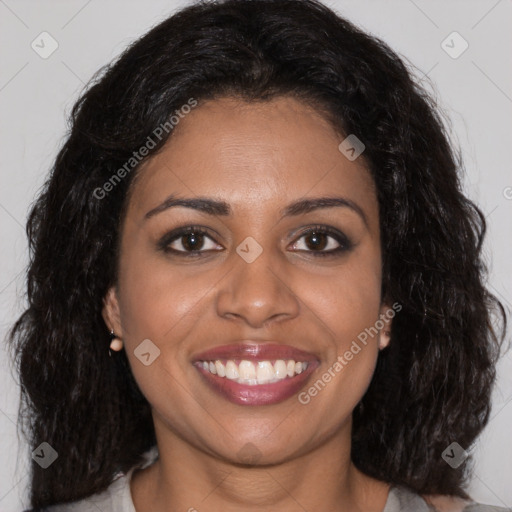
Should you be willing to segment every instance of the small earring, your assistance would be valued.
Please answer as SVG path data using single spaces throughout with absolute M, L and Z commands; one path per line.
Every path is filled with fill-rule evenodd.
M 379 343 L 379 350 L 382 350 L 388 346 L 390 342 L 391 332 L 388 330 L 387 330 L 383 332 L 383 334 L 385 338 L 384 340 L 381 339 Z
M 111 355 L 110 349 L 111 349 L 117 352 L 121 350 L 123 347 L 123 341 L 115 335 L 113 329 L 112 329 L 110 333 L 112 340 L 110 344 L 109 353 L 110 357 Z

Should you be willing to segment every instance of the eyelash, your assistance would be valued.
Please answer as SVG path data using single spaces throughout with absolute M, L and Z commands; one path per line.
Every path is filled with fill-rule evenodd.
M 194 234 L 208 237 L 214 241 L 208 230 L 200 226 L 190 226 L 182 228 L 178 228 L 164 235 L 157 244 L 158 248 L 165 253 L 186 257 L 201 257 L 204 253 L 212 251 L 208 250 L 185 251 L 173 249 L 169 247 L 173 242 L 189 234 Z M 294 245 L 301 239 L 313 233 L 322 234 L 334 238 L 340 247 L 326 251 L 300 250 L 296 252 L 305 252 L 313 254 L 316 257 L 322 257 L 335 256 L 349 251 L 353 246 L 350 240 L 342 233 L 328 226 L 316 225 L 308 228 L 299 235 Z

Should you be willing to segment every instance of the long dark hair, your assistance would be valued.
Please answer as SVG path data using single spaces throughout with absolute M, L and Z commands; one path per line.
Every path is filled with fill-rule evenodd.
M 435 105 L 394 52 L 314 0 L 229 0 L 191 5 L 161 23 L 134 44 L 114 63 L 104 69 L 92 82 L 72 110 L 70 132 L 40 196 L 32 207 L 27 226 L 31 257 L 27 277 L 28 307 L 11 331 L 10 340 L 20 377 L 22 405 L 19 414 L 21 428 L 32 449 L 47 441 L 60 455 L 47 470 L 32 464 L 31 501 L 33 508 L 75 500 L 106 489 L 117 472 L 130 470 L 156 441 L 149 405 L 134 380 L 124 351 L 108 357 L 110 338 L 101 315 L 103 297 L 116 280 L 120 224 L 138 165 L 108 188 L 106 184 L 160 126 L 193 97 L 198 101 L 232 95 L 248 101 L 263 101 L 286 94 L 319 108 L 341 134 L 356 134 L 366 147 L 363 157 L 375 181 L 379 201 L 383 255 L 383 298 L 404 306 L 393 322 L 390 346 L 381 352 L 371 385 L 354 413 L 352 459 L 361 471 L 383 481 L 406 485 L 421 493 L 449 494 L 467 497 L 464 486 L 470 460 L 453 470 L 440 455 L 454 440 L 467 450 L 485 425 L 490 411 L 490 397 L 504 325 L 492 328 L 491 315 L 505 319 L 503 307 L 484 287 L 485 270 L 480 253 L 486 225 L 482 213 L 460 190 L 461 159 L 452 148 Z M 173 135 L 170 129 L 157 143 L 152 155 Z

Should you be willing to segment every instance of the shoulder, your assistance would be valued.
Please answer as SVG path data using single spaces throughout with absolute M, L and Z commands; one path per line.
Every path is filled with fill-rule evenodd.
M 430 495 L 428 496 L 422 496 L 425 500 L 432 508 L 435 512 L 512 512 L 512 508 L 505 508 L 477 503 L 471 500 L 465 500 L 457 497 L 440 495 Z
M 106 490 L 83 499 L 69 503 L 58 504 L 43 508 L 27 510 L 23 512 L 96 512 L 100 511 L 111 512 L 136 512 L 131 496 L 130 485 L 131 478 L 135 469 L 147 467 L 155 462 L 159 455 L 158 447 L 155 445 L 142 455 L 142 462 L 136 465 L 125 473 L 120 472 Z
M 121 475 L 113 481 L 111 485 L 104 491 L 93 495 L 84 499 L 68 503 L 57 504 L 40 509 L 33 509 L 24 512 L 96 512 L 100 511 L 119 512 L 135 512 L 130 494 L 129 477 L 130 473 Z
M 512 512 L 512 508 L 504 508 L 489 505 L 479 504 L 471 500 L 465 500 L 457 497 L 438 495 L 427 495 L 423 496 L 405 487 L 397 486 L 391 488 L 385 508 L 383 512 Z

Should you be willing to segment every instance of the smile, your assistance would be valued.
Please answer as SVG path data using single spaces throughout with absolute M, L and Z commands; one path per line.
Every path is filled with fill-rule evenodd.
M 227 400 L 238 405 L 270 405 L 284 401 L 300 391 L 305 385 L 311 374 L 320 364 L 318 359 L 314 355 L 289 346 L 273 344 L 234 344 L 214 348 L 197 355 L 193 360 L 193 364 L 209 388 Z
M 285 360 L 279 360 L 271 361 L 258 361 L 254 362 L 247 360 L 238 361 L 234 360 L 199 361 L 203 369 L 219 377 L 228 379 L 236 382 L 240 384 L 254 385 L 258 385 L 278 382 L 284 379 L 293 377 L 303 372 L 307 368 L 308 363 L 303 361 Z

